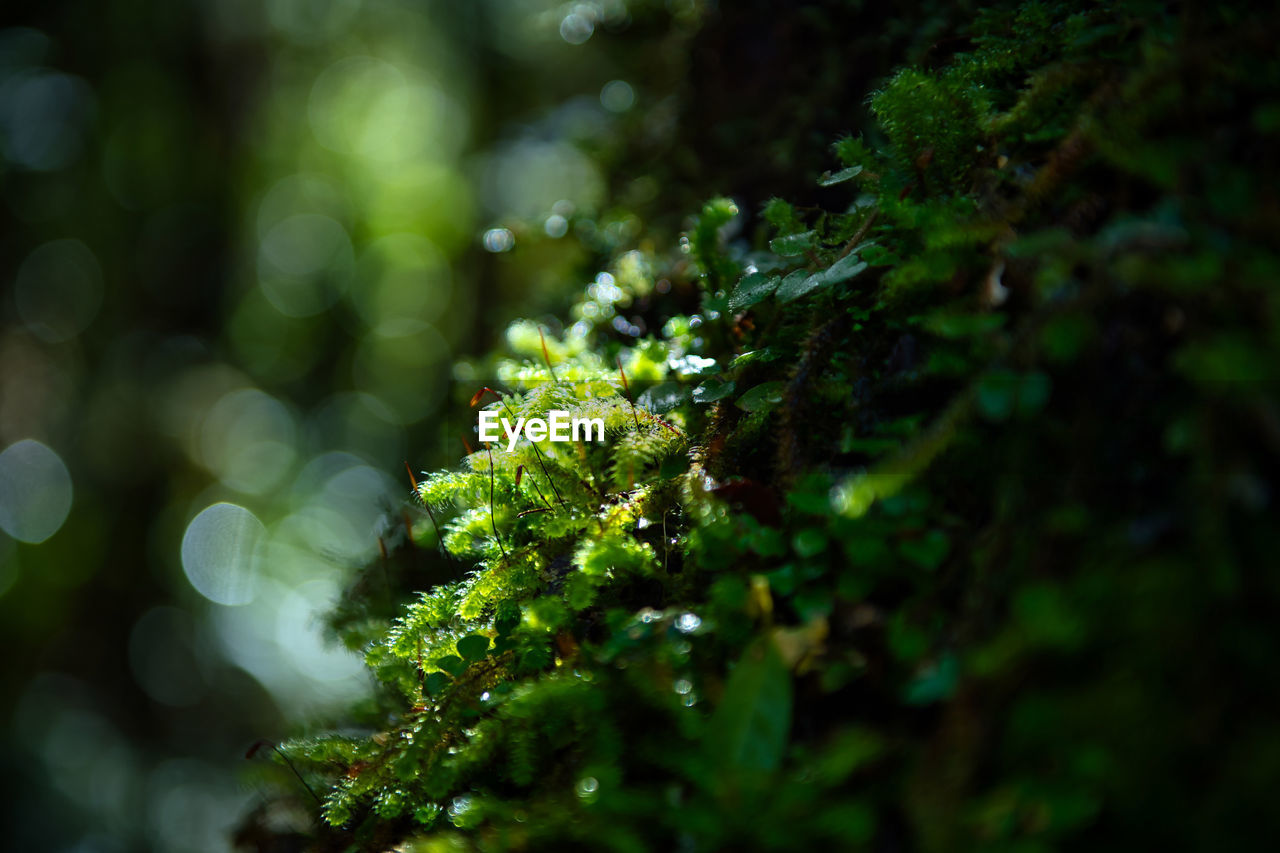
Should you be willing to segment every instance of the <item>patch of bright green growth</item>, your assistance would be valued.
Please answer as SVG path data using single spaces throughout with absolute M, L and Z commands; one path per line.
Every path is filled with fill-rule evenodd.
M 975 162 L 975 153 L 983 138 L 980 118 L 985 110 L 982 93 L 958 68 L 939 75 L 908 68 L 899 70 L 871 100 L 871 107 L 890 143 L 893 156 L 899 169 L 914 176 L 926 193 L 944 193 L 962 190 Z
M 1277 830 L 1266 781 L 1279 772 L 1272 612 L 1280 594 L 1265 572 L 1280 545 L 1271 519 L 1276 343 L 1274 211 L 1261 188 L 1279 177 L 1274 157 L 1257 154 L 1258 181 L 1228 163 L 1242 151 L 1261 152 L 1280 82 L 1270 44 L 1236 5 L 1199 13 L 1195 29 L 1157 4 L 999 3 L 958 28 L 955 55 L 893 72 L 870 100 L 877 132 L 839 140 L 821 192 L 840 197 L 825 211 L 769 200 L 751 244 L 724 239 L 739 210 L 725 198 L 706 203 L 680 251 L 636 250 L 615 257 L 569 312 L 576 322 L 560 337 L 526 320 L 509 327 L 506 354 L 488 361 L 511 392 L 483 404 L 514 419 L 558 409 L 605 422 L 604 443 L 494 443 L 418 483 L 448 555 L 381 633 L 354 617 L 339 626 L 392 695 L 372 737 L 304 739 L 287 746 L 307 778 L 326 787 L 324 816 L 352 838 L 449 849 L 1052 849 L 1092 845 L 1257 847 L 1249 822 Z M 619 338 L 608 330 L 617 310 L 650 300 L 649 337 Z M 653 282 L 683 276 L 701 305 L 662 302 Z M 1189 818 L 1168 804 L 1207 804 Z M 621 379 L 653 384 L 637 395 Z

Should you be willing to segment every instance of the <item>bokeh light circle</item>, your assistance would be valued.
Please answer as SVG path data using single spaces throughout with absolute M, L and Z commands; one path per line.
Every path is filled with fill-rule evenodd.
M 148 611 L 136 621 L 131 631 L 128 647 L 130 665 L 136 681 L 151 698 L 163 704 L 175 707 L 187 707 L 202 699 L 208 686 L 197 656 L 195 628 L 189 614 L 174 607 L 158 606 Z
M 103 301 L 103 281 L 101 268 L 93 252 L 82 242 L 72 239 L 60 239 L 43 244 L 27 255 L 14 280 L 14 294 L 18 310 L 28 329 L 45 342 L 57 343 L 74 337 L 87 328 L 96 316 Z
M 81 156 L 84 146 L 84 132 L 94 110 L 94 100 L 91 88 L 80 78 L 51 70 L 36 68 L 5 76 L 3 95 L 0 99 L 0 155 L 8 162 L 33 171 L 51 172 L 67 167 Z
M 269 0 L 265 3 L 268 18 L 274 27 L 292 41 L 302 44 L 318 44 L 336 38 L 349 28 L 360 10 L 362 0 Z
M 353 303 L 369 327 L 376 327 L 397 319 L 414 319 L 429 323 L 433 322 L 443 315 L 452 290 L 451 275 L 447 258 L 427 239 L 414 234 L 400 233 L 377 239 L 365 249 L 358 264 L 357 283 L 350 296 Z
M 202 462 L 227 486 L 247 494 L 263 494 L 278 485 L 291 469 L 296 459 L 296 425 L 292 414 L 283 403 L 259 390 L 251 388 L 240 388 L 227 393 L 211 407 L 203 422 L 200 448 Z
M 223 502 L 211 505 L 198 514 L 188 525 L 181 546 L 181 558 L 184 572 L 192 585 L 199 593 L 215 603 L 232 606 L 246 604 L 253 600 L 257 550 L 265 535 L 265 527 L 251 511 L 238 505 Z
M 277 310 L 290 317 L 307 317 L 318 313 L 331 306 L 345 288 L 354 260 L 354 254 L 346 229 L 333 218 L 319 214 L 304 213 L 290 216 L 272 227 L 261 241 L 258 262 L 259 283 L 265 296 Z
M 608 110 L 615 113 L 621 113 L 631 108 L 635 101 L 635 95 L 633 89 L 625 80 L 614 80 L 605 84 L 601 91 L 600 98 L 601 104 Z
M 465 143 L 469 115 L 427 75 L 412 66 L 399 66 L 371 56 L 350 56 L 332 64 L 317 76 L 308 100 L 308 119 L 318 142 L 330 150 L 356 158 L 365 166 L 397 166 L 425 158 L 447 158 L 456 155 Z
M 70 474 L 59 455 L 41 442 L 28 439 L 17 442 L 0 453 L 0 527 L 15 540 L 33 544 L 45 541 L 59 530 L 67 518 L 72 504 L 73 490 Z
M 442 398 L 449 375 L 450 350 L 448 344 L 434 327 L 412 320 L 384 324 L 366 335 L 357 348 L 352 367 L 356 388 L 378 399 L 384 404 L 396 423 L 403 425 L 418 422 L 432 412 Z

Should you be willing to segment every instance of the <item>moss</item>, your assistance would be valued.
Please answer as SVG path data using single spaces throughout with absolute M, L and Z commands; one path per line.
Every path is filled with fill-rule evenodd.
M 706 203 L 679 249 L 616 259 L 617 276 L 583 294 L 563 337 L 519 320 L 494 368 L 511 389 L 488 406 L 529 417 L 556 407 L 605 420 L 604 444 L 488 446 L 418 485 L 432 517 L 413 531 L 424 552 L 439 532 L 455 576 L 420 594 L 370 643 L 369 613 L 353 605 L 334 627 L 359 645 L 388 691 L 382 732 L 360 742 L 298 741 L 285 749 L 328 786 L 325 816 L 345 832 L 387 832 L 424 851 L 443 839 L 461 849 L 800 849 L 1034 849 L 1156 843 L 1244 848 L 1277 826 L 1258 780 L 1280 771 L 1269 615 L 1280 591 L 1267 567 L 1280 543 L 1266 516 L 1273 498 L 1276 340 L 1274 159 L 1254 122 L 1280 84 L 1262 26 L 1213 12 L 1179 19 L 1146 4 L 1028 4 L 991 9 L 955 35 L 967 46 L 944 62 L 896 70 L 870 99 L 882 145 L 848 137 L 836 143 L 826 210 L 769 200 L 751 242 L 730 236 L 740 209 L 726 198 Z M 697 278 L 697 313 L 672 309 L 654 336 L 620 341 L 603 306 L 659 299 L 650 282 Z

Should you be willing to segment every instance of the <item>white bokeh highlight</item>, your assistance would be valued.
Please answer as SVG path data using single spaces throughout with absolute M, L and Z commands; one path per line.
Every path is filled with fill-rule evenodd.
M 0 453 L 0 529 L 16 540 L 36 545 L 53 536 L 65 522 L 72 504 L 73 488 L 69 471 L 57 453 L 39 441 L 27 439 L 15 443 Z
M 216 503 L 199 513 L 188 525 L 181 545 L 181 558 L 184 572 L 192 586 L 202 595 L 214 603 L 231 606 L 248 604 L 254 597 L 258 550 L 265 537 L 265 527 L 252 512 L 236 504 Z

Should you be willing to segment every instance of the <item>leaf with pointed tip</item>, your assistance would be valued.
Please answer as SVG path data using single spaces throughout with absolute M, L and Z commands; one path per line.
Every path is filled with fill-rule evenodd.
M 762 301 L 776 289 L 781 278 L 777 276 L 766 276 L 757 272 L 748 274 L 740 280 L 729 298 L 729 308 L 733 311 L 741 311 Z
M 810 230 L 805 232 L 778 237 L 771 241 L 770 246 L 773 252 L 784 257 L 801 255 L 814 247 L 817 241 L 817 231 Z
M 826 286 L 826 282 L 823 279 L 821 273 L 807 274 L 794 277 L 789 276 L 779 287 L 776 295 L 779 301 L 784 303 L 793 301 L 813 291 Z
M 801 279 L 786 280 L 778 287 L 777 296 L 781 302 L 789 302 L 815 291 L 853 278 L 865 271 L 868 265 L 851 252 L 831 265 L 828 269 L 807 276 Z
M 769 381 L 756 386 L 744 393 L 736 402 L 737 407 L 749 412 L 767 411 L 781 402 L 785 385 L 782 381 Z
M 873 244 L 860 251 L 861 255 L 871 266 L 891 266 L 897 264 L 900 259 L 895 253 L 877 244 Z
M 455 676 L 461 675 L 466 669 L 466 664 L 461 657 L 454 655 L 448 655 L 435 660 L 435 665 L 445 672 Z
M 824 284 L 836 284 L 854 278 L 867 269 L 868 264 L 860 260 L 856 254 L 856 249 L 833 263 L 827 270 L 820 274 L 824 280 Z
M 818 181 L 819 186 L 827 187 L 848 181 L 860 174 L 864 170 L 861 165 L 851 166 L 834 173 L 826 172 Z
M 774 295 L 781 301 L 786 302 L 790 301 L 796 297 L 787 295 L 802 287 L 807 280 L 812 277 L 808 270 L 802 269 L 798 269 L 790 273 L 781 280 Z
M 762 637 L 749 646 L 730 674 L 719 705 L 712 716 L 707 745 L 718 762 L 731 767 L 763 771 L 774 771 L 780 766 L 789 736 L 792 712 L 792 687 L 790 674 L 772 637 Z
M 715 378 L 710 378 L 695 388 L 692 395 L 695 403 L 704 404 L 718 401 L 732 394 L 735 389 L 735 383 L 731 381 L 725 381 Z
M 774 361 L 779 357 L 780 353 L 773 348 L 767 346 L 761 349 L 745 352 L 735 358 L 729 365 L 731 369 L 758 362 L 763 363 Z
M 637 405 L 656 414 L 663 414 L 670 411 L 685 402 L 688 396 L 688 390 L 677 383 L 668 381 L 660 383 L 642 392 L 637 399 Z

